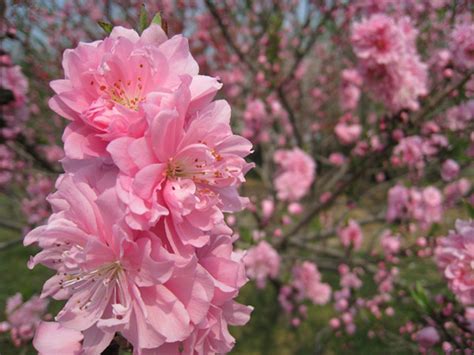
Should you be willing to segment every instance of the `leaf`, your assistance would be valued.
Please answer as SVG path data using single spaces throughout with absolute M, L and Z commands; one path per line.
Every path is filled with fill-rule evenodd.
M 139 32 L 142 33 L 148 26 L 148 15 L 146 9 L 145 4 L 143 4 L 140 11 L 139 20 Z
M 151 24 L 156 24 L 160 26 L 162 25 L 162 20 L 160 12 L 157 12 L 154 16 L 151 22 Z
M 429 299 L 424 288 L 423 287 L 418 281 L 415 286 L 415 287 L 410 289 L 410 293 L 415 302 L 424 310 L 428 310 L 429 308 Z
M 98 21 L 98 25 L 103 29 L 106 34 L 110 34 L 112 32 L 113 26 L 113 25 L 107 22 L 103 21 Z

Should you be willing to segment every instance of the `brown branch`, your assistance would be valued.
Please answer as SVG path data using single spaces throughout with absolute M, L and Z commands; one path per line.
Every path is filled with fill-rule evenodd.
M 218 10 L 211 0 L 205 0 L 206 6 L 217 23 L 226 41 L 238 57 L 242 63 L 243 63 L 249 68 L 252 73 L 256 73 L 257 71 L 253 64 L 248 60 L 246 54 L 241 51 L 235 43 L 232 37 L 228 31 L 227 28 L 219 14 Z
M 9 248 L 18 244 L 21 244 L 23 240 L 23 237 L 15 239 L 14 239 L 0 244 L 0 251 L 3 251 Z
M 439 106 L 443 100 L 455 91 L 459 89 L 466 84 L 474 73 L 474 71 L 468 71 L 465 75 L 461 80 L 437 95 L 428 102 L 426 106 L 413 117 L 413 121 L 416 122 L 422 119 L 432 110 Z
M 16 136 L 15 142 L 22 146 L 23 150 L 31 156 L 36 162 L 39 166 L 48 171 L 52 173 L 61 173 L 61 171 L 59 170 L 47 160 L 40 155 L 33 144 L 29 143 L 27 139 L 24 135 L 20 133 L 20 134 Z

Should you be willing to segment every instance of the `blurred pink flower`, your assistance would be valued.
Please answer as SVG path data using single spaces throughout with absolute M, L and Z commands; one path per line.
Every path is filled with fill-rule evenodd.
M 417 332 L 416 336 L 416 340 L 421 347 L 427 349 L 432 347 L 437 343 L 440 341 L 440 337 L 437 331 L 434 327 L 429 326 L 424 328 Z
M 261 241 L 258 245 L 248 250 L 243 260 L 246 266 L 247 274 L 250 279 L 256 280 L 257 286 L 259 288 L 265 288 L 267 278 L 275 278 L 278 276 L 280 265 L 280 257 L 275 249 L 270 244 L 265 241 Z
M 315 178 L 315 174 L 316 164 L 311 157 L 299 148 L 294 148 L 291 150 L 277 150 L 274 154 L 273 159 L 279 166 L 276 177 L 274 179 L 274 184 L 278 194 L 277 195 L 280 200 L 296 201 L 302 198 L 308 191 Z
M 7 139 L 10 139 L 23 130 L 25 122 L 27 121 L 29 114 L 29 110 L 27 105 L 28 101 L 27 95 L 29 86 L 28 81 L 24 74 L 22 72 L 21 67 L 17 65 L 13 66 L 9 65 L 0 65 L 0 87 L 11 91 L 13 95 L 13 100 L 5 104 L 0 105 L 0 115 L 4 121 L 4 127 L 0 129 L 2 136 Z
M 427 65 L 422 63 L 417 53 L 415 43 L 417 32 L 407 17 L 396 20 L 384 14 L 376 14 L 353 25 L 351 39 L 354 51 L 359 59 L 359 68 L 364 84 L 368 86 L 374 98 L 384 102 L 393 112 L 405 108 L 416 110 L 419 106 L 417 99 L 427 93 Z
M 293 267 L 293 278 L 290 284 L 297 290 L 297 294 L 296 298 L 301 301 L 301 300 L 308 299 L 315 304 L 323 305 L 329 302 L 331 294 L 331 287 L 327 284 L 321 282 L 321 276 L 315 264 L 307 261 Z
M 343 165 L 347 160 L 347 159 L 342 153 L 336 152 L 332 152 L 334 153 L 331 153 L 328 159 L 331 164 L 338 166 Z
M 460 171 L 460 167 L 458 163 L 452 159 L 448 159 L 442 164 L 441 173 L 443 180 L 447 181 L 451 181 L 457 177 Z
M 352 247 L 356 250 L 361 248 L 363 237 L 362 231 L 357 221 L 351 219 L 346 227 L 339 228 L 338 233 L 340 239 L 343 246 L 347 248 Z
M 354 24 L 352 30 L 351 41 L 353 45 L 354 51 L 359 58 L 367 59 L 371 59 L 378 63 L 388 63 L 398 59 L 403 48 L 402 40 L 399 28 L 392 18 L 383 14 L 375 14 L 368 18 Z
M 451 36 L 450 48 L 453 54 L 453 59 L 456 64 L 462 68 L 469 69 L 474 68 L 474 24 L 470 23 L 459 23 L 454 29 Z
M 472 183 L 466 178 L 462 178 L 449 184 L 444 187 L 443 192 L 445 199 L 445 203 L 447 207 L 451 207 L 455 205 L 460 199 L 468 194 L 471 189 Z
M 266 112 L 265 105 L 263 101 L 259 99 L 248 100 L 245 111 L 243 115 L 244 121 L 244 128 L 242 132 L 242 136 L 243 136 L 251 141 L 255 144 L 262 142 L 268 142 L 269 138 L 268 133 L 268 125 L 271 124 L 270 115 Z
M 393 151 L 393 156 L 398 158 L 398 165 L 405 166 L 412 168 L 420 169 L 424 167 L 423 141 L 421 137 L 417 136 L 411 136 L 409 137 L 402 138 Z
M 467 221 L 457 220 L 455 226 L 455 230 L 450 231 L 449 235 L 440 239 L 437 247 L 435 251 L 435 257 L 438 265 L 447 280 L 451 290 L 464 305 L 474 305 L 474 276 L 472 270 L 472 266 L 474 263 L 474 221 Z
M 388 256 L 395 254 L 399 252 L 401 245 L 400 235 L 393 235 L 391 231 L 389 230 L 385 230 L 382 234 L 380 238 L 380 244 L 385 255 Z
M 11 338 L 14 345 L 18 347 L 32 339 L 39 324 L 46 313 L 48 305 L 48 301 L 36 296 L 31 297 L 28 301 L 24 302 L 20 293 L 16 293 L 15 295 L 7 299 L 6 309 L 5 311 L 7 319 L 5 322 L 0 323 L 0 333 L 10 331 Z
M 362 126 L 359 124 L 350 124 L 343 122 L 339 122 L 335 127 L 334 131 L 338 139 L 341 143 L 346 145 L 356 143 L 360 136 L 362 132 Z

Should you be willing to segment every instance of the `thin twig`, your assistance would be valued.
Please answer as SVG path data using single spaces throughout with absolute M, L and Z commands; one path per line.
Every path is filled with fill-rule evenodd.
M 219 14 L 218 10 L 211 0 L 205 0 L 206 7 L 208 8 L 211 14 L 217 23 L 225 39 L 228 44 L 239 58 L 241 62 L 245 64 L 249 68 L 252 73 L 256 73 L 257 71 L 253 64 L 248 60 L 246 54 L 241 51 L 235 43 L 232 37 L 228 31 L 227 28 Z
M 18 244 L 21 244 L 23 240 L 23 237 L 15 239 L 14 239 L 0 244 L 0 251 L 3 251 L 9 248 Z

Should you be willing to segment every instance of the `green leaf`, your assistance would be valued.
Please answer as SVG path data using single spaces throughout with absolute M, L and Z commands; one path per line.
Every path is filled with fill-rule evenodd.
M 148 26 L 148 16 L 145 5 L 143 4 L 140 11 L 139 20 L 139 32 L 142 33 Z
M 113 26 L 113 25 L 107 22 L 103 21 L 98 21 L 98 25 L 103 29 L 106 34 L 110 34 L 112 32 Z
M 425 290 L 422 285 L 418 282 L 417 282 L 415 286 L 415 287 L 410 289 L 410 293 L 415 302 L 419 305 L 418 306 L 424 310 L 428 310 L 429 308 L 429 299 L 427 294 Z
M 157 13 L 156 13 L 151 22 L 151 24 L 156 24 L 160 26 L 162 25 L 162 20 L 160 12 L 159 12 Z

